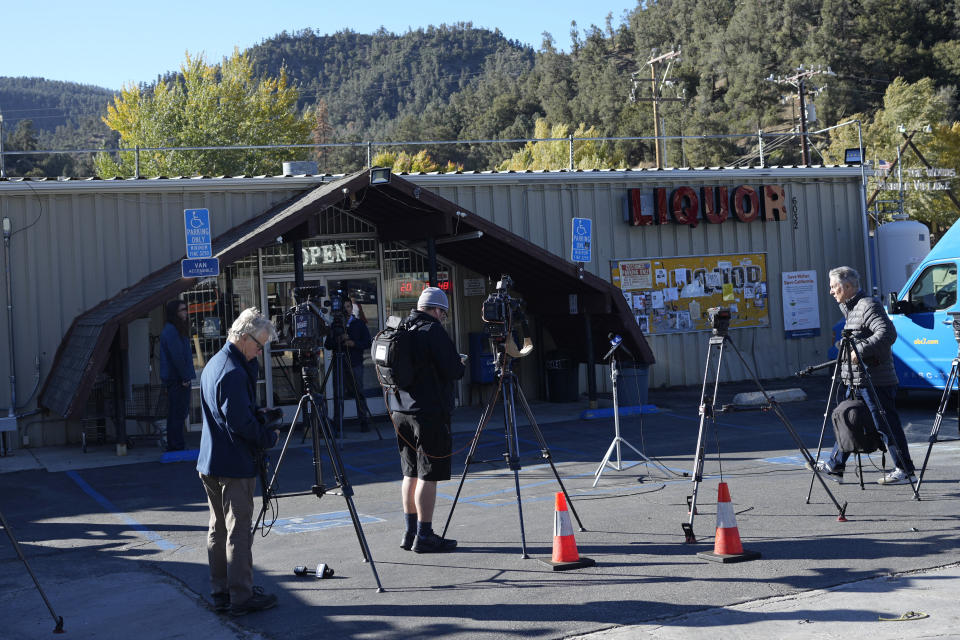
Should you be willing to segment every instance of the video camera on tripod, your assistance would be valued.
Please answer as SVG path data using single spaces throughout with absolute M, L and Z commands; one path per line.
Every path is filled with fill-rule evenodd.
M 960 311 L 951 311 L 946 313 L 951 317 L 953 330 L 955 339 L 960 347 Z
M 513 286 L 513 280 L 509 275 L 503 274 L 497 283 L 495 293 L 490 294 L 483 303 L 481 311 L 481 316 L 485 326 L 485 330 L 494 346 L 503 345 L 507 354 L 514 358 L 526 356 L 532 351 L 533 347 L 531 339 L 524 335 L 522 339 L 523 349 L 518 349 L 511 335 L 519 326 L 523 334 L 527 333 L 528 328 L 522 300 L 510 297 L 509 291 Z
M 289 331 L 289 344 L 292 349 L 300 351 L 315 351 L 321 346 L 321 339 L 329 333 L 329 327 L 326 322 L 321 308 L 322 300 L 326 293 L 326 288 L 321 285 L 312 285 L 293 288 L 293 295 L 296 304 L 289 309 L 284 316 L 284 322 Z

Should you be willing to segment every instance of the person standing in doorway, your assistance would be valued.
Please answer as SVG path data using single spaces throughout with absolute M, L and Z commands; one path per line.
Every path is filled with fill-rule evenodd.
M 349 363 L 350 371 L 343 371 L 343 383 L 344 391 L 349 391 L 354 395 L 361 433 L 369 431 L 370 412 L 364 395 L 363 376 L 363 365 L 364 355 L 370 348 L 373 341 L 365 320 L 354 314 L 354 306 L 351 298 L 344 296 L 341 302 L 345 325 L 344 331 L 335 338 L 332 331 L 325 340 L 325 348 L 331 350 L 336 346 L 334 340 L 339 339 L 343 348 L 349 357 Z M 335 404 L 334 424 L 339 424 L 339 417 L 336 413 L 339 409 L 339 405 Z
M 166 323 L 161 333 L 159 344 L 159 361 L 160 377 L 167 394 L 167 412 L 166 429 L 167 451 L 179 451 L 185 449 L 185 422 L 189 413 L 192 382 L 196 377 L 189 333 L 188 306 L 185 301 L 176 299 L 167 303 L 165 307 Z

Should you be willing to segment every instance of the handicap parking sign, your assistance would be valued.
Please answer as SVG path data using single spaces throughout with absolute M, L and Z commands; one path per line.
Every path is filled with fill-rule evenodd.
M 592 220 L 584 218 L 572 218 L 572 241 L 571 260 L 575 262 L 590 262 L 592 254 L 591 248 L 592 240 Z

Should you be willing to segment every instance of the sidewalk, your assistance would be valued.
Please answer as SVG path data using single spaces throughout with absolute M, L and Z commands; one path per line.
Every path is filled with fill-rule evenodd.
M 960 638 L 960 608 L 956 605 L 960 586 L 960 566 L 954 564 L 944 568 L 861 581 L 826 590 L 814 590 L 791 596 L 770 598 L 727 607 L 709 609 L 693 614 L 660 620 L 647 624 L 624 626 L 573 637 L 569 640 L 719 640 L 813 638 L 822 640 L 868 638 L 872 640 L 901 640 L 905 638 Z M 910 616 L 910 612 L 928 617 Z M 909 619 L 892 621 L 902 616 Z

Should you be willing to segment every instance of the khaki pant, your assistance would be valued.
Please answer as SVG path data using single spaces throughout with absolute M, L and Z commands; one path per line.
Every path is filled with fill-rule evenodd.
M 244 603 L 251 597 L 253 585 L 252 536 L 251 528 L 254 504 L 255 478 L 234 478 L 210 476 L 199 474 L 208 498 L 210 514 L 207 547 L 212 594 L 229 593 L 231 602 L 234 606 Z

